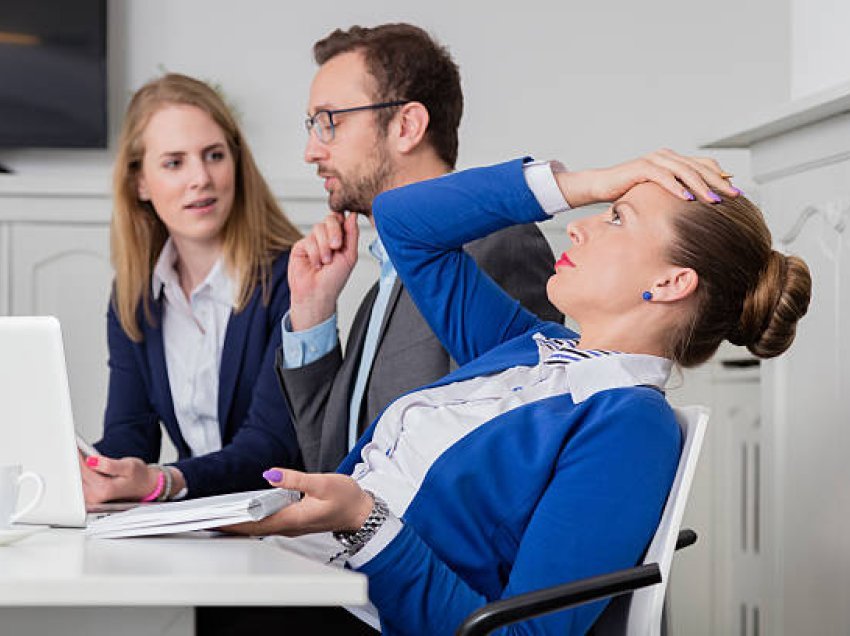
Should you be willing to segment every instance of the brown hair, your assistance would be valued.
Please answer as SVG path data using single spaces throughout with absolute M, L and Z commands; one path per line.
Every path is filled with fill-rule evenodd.
M 398 23 L 380 25 L 373 28 L 354 26 L 345 31 L 337 29 L 313 46 L 315 62 L 321 65 L 339 54 L 355 51 L 363 53 L 367 70 L 375 78 L 377 94 L 372 97 L 377 102 L 403 100 L 420 102 L 430 113 L 426 139 L 449 168 L 454 169 L 458 152 L 458 130 L 463 110 L 463 99 L 459 71 L 448 50 L 439 44 L 424 30 L 410 24 Z M 375 112 L 379 126 L 384 130 L 394 115 L 394 110 L 384 109 Z
M 795 256 L 787 256 L 771 248 L 771 236 L 760 210 L 742 195 L 713 204 L 697 202 L 683 203 L 681 212 L 673 218 L 674 237 L 667 256 L 674 265 L 691 268 L 697 273 L 698 283 L 692 320 L 673 334 L 670 346 L 670 357 L 686 368 L 708 360 L 724 339 L 747 348 L 759 358 L 770 358 L 783 353 L 793 342 L 797 322 L 807 311 L 811 293 L 811 277 L 806 262 Z
M 150 281 L 154 266 L 168 237 L 168 231 L 149 203 L 139 201 L 137 189 L 137 180 L 145 150 L 141 140 L 151 116 L 167 104 L 184 104 L 196 107 L 207 113 L 223 131 L 235 163 L 236 182 L 233 207 L 223 231 L 223 252 L 227 266 L 238 278 L 237 313 L 247 305 L 257 285 L 261 285 L 264 303 L 268 302 L 270 291 L 271 265 L 277 254 L 290 248 L 300 237 L 300 233 L 283 214 L 255 163 L 249 148 L 232 113 L 215 90 L 203 82 L 181 74 L 168 74 L 146 84 L 133 95 L 123 122 L 113 176 L 114 206 L 111 227 L 111 256 L 115 274 L 113 302 L 124 332 L 134 341 L 141 341 L 142 333 L 137 319 L 140 305 L 149 324 L 153 322 L 150 306 Z

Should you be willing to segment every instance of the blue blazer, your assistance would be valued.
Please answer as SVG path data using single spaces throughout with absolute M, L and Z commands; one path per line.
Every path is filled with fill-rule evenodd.
M 403 529 L 375 556 L 358 569 L 369 577 L 369 597 L 379 610 L 383 634 L 452 634 L 470 612 L 490 601 L 633 565 L 639 561 L 655 530 L 677 466 L 681 439 L 673 412 L 659 391 L 645 386 L 611 386 L 575 404 L 570 394 L 555 395 L 506 412 L 473 430 L 443 452 L 430 467 L 403 515 Z M 432 386 L 493 374 L 517 365 L 534 366 L 540 358 L 531 334 L 568 338 L 576 335 L 561 324 L 541 321 L 502 291 L 461 248 L 463 244 L 509 225 L 547 219 L 525 182 L 521 160 L 489 168 L 465 171 L 387 192 L 377 198 L 373 209 L 379 234 L 409 293 L 442 343 L 461 367 Z M 606 604 L 597 602 L 507 627 L 499 634 L 585 634 Z M 339 469 L 350 474 L 375 428 L 374 423 Z
M 123 330 L 111 302 L 107 316 L 110 376 L 103 437 L 95 446 L 99 452 L 108 457 L 134 456 L 155 463 L 160 455 L 161 421 L 180 455 L 174 464 L 185 475 L 189 498 L 268 487 L 261 473 L 271 466 L 300 468 L 302 464 L 295 434 L 274 368 L 275 352 L 281 341 L 280 322 L 289 307 L 289 290 L 287 280 L 288 252 L 280 255 L 273 263 L 270 302 L 264 306 L 259 285 L 243 311 L 232 313 L 227 326 L 221 361 L 218 407 L 222 449 L 201 457 L 191 457 L 191 452 L 181 433 L 174 410 L 166 364 L 162 333 L 162 300 L 152 303 L 154 325 L 138 313 L 144 339 L 138 343 L 132 341 Z

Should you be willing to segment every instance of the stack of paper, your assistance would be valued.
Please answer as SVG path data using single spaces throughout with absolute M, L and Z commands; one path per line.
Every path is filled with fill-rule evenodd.
M 263 519 L 290 504 L 300 500 L 300 492 L 284 489 L 269 489 L 216 496 L 140 507 L 107 516 L 91 522 L 85 531 L 88 535 L 98 538 L 114 538 L 166 534 L 217 527 L 232 524 Z

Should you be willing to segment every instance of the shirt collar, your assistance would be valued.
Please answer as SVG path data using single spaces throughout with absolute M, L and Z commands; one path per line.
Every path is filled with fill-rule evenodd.
M 369 250 L 372 255 L 379 263 L 381 270 L 380 276 L 382 279 L 396 275 L 396 271 L 392 263 L 387 254 L 380 237 L 378 237 L 370 243 Z
M 177 258 L 177 252 L 170 237 L 166 241 L 162 249 L 155 265 L 151 281 L 152 289 L 152 296 L 154 300 L 158 300 L 163 290 L 166 286 L 177 285 L 179 288 L 179 278 L 176 271 L 175 266 Z
M 177 254 L 176 249 L 170 237 L 164 245 L 153 271 L 151 282 L 153 299 L 157 301 L 165 288 L 180 290 L 179 276 L 176 270 Z M 235 283 L 225 267 L 223 255 L 214 264 L 204 281 L 192 292 L 193 294 L 208 290 L 209 295 L 218 302 L 228 305 L 235 305 Z
M 587 399 L 598 392 L 609 389 L 646 385 L 663 389 L 667 382 L 672 369 L 672 361 L 666 358 L 644 354 L 634 354 L 609 352 L 609 354 L 596 356 L 566 364 L 565 369 L 573 402 L 577 404 Z M 559 351 L 568 341 L 561 339 L 546 338 L 541 334 L 535 334 L 534 338 L 538 345 L 541 364 L 545 363 L 555 351 Z

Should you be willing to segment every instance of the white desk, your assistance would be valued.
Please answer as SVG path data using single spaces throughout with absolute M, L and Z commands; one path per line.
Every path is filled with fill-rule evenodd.
M 275 606 L 361 605 L 367 603 L 367 580 L 360 574 L 326 566 L 258 540 L 238 537 L 214 537 L 187 535 L 122 539 L 87 539 L 80 530 L 51 529 L 26 538 L 15 544 L 0 547 L 0 636 L 82 635 L 117 634 L 124 636 L 163 634 L 173 636 L 194 634 L 194 607 L 224 605 Z

